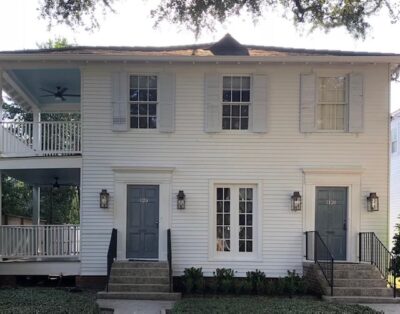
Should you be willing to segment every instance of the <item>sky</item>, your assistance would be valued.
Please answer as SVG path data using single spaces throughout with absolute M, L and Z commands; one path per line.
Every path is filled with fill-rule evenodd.
M 298 30 L 290 20 L 284 19 L 279 12 L 267 12 L 255 24 L 249 15 L 244 13 L 237 17 L 230 18 L 224 25 L 218 25 L 214 31 L 204 31 L 196 41 L 192 32 L 179 25 L 175 25 L 164 22 L 158 27 L 154 29 L 154 21 L 150 16 L 151 9 L 155 8 L 159 0 L 115 0 L 113 7 L 116 13 L 109 13 L 104 16 L 99 12 L 100 29 L 93 32 L 88 32 L 83 29 L 72 30 L 65 26 L 56 26 L 49 30 L 47 21 L 39 18 L 38 8 L 40 0 L 0 0 L 0 50 L 14 50 L 36 48 L 38 43 L 42 43 L 60 36 L 78 45 L 117 46 L 153 46 L 197 43 L 217 41 L 228 32 L 241 43 L 262 45 L 317 49 L 327 49 L 400 53 L 400 40 L 395 40 L 400 32 L 400 23 L 392 24 L 387 15 L 383 13 L 370 19 L 372 27 L 365 40 L 356 40 L 342 28 L 334 30 L 328 33 L 318 30 L 310 33 L 307 27 Z M 392 83 L 391 93 L 392 111 L 400 108 L 400 83 Z

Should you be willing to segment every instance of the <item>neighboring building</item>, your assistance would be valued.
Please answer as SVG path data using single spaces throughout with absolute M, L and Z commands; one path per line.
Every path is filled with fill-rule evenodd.
M 204 274 L 210 277 L 218 267 L 234 268 L 237 276 L 245 276 L 247 271 L 261 269 L 269 277 L 285 276 L 289 269 L 302 273 L 305 256 L 305 231 L 318 231 L 336 261 L 358 262 L 360 258 L 359 233 L 372 231 L 387 247 L 389 243 L 389 180 L 390 74 L 400 62 L 400 55 L 389 54 L 295 49 L 242 45 L 228 35 L 217 43 L 171 47 L 75 47 L 56 50 L 37 50 L 6 52 L 0 54 L 4 90 L 34 115 L 34 122 L 3 122 L 1 130 L 2 156 L 0 166 L 2 172 L 34 186 L 34 198 L 38 196 L 41 185 L 51 185 L 57 177 L 60 184 L 79 185 L 81 190 L 80 226 L 61 227 L 67 234 L 71 228 L 80 229 L 80 247 L 72 252 L 66 249 L 47 255 L 70 258 L 63 261 L 47 259 L 47 268 L 36 267 L 37 273 L 49 271 L 79 275 L 81 282 L 107 276 L 107 256 L 112 228 L 117 228 L 117 259 L 167 260 L 167 230 L 171 229 L 173 276 L 179 276 L 186 267 L 202 267 Z M 40 122 L 40 112 L 81 112 L 81 121 Z M 21 263 L 0 265 L 0 274 L 26 273 Z M 104 190 L 104 207 L 109 193 L 109 208 L 100 208 L 100 193 Z M 7 259 L 25 254 L 8 247 Z M 292 209 L 291 198 L 299 193 L 302 200 L 296 199 Z M 375 198 L 367 200 L 375 192 L 379 199 L 379 208 Z M 316 238 L 307 241 L 309 251 Z M 75 245 L 72 236 L 66 247 Z
M 390 239 L 393 239 L 394 234 L 396 230 L 396 225 L 400 223 L 399 217 L 400 213 L 400 161 L 399 140 L 400 130 L 399 132 L 400 124 L 400 109 L 392 113 L 391 128 L 391 143 L 390 147 L 391 157 L 390 189 Z

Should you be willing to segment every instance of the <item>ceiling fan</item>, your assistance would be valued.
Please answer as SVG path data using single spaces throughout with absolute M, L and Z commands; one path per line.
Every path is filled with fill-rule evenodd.
M 41 95 L 41 97 L 53 97 L 58 101 L 66 101 L 66 98 L 64 97 L 80 97 L 80 94 L 68 94 L 64 93 L 69 89 L 65 87 L 56 86 L 56 91 L 52 91 L 47 89 L 41 88 L 39 89 L 49 94 L 44 95 Z

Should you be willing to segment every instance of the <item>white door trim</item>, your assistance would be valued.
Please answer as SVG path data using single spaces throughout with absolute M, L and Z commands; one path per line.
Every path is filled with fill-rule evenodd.
M 315 231 L 315 206 L 316 188 L 317 186 L 342 187 L 348 187 L 347 230 L 347 243 L 346 260 L 350 262 L 357 262 L 358 234 L 360 232 L 361 210 L 361 175 L 362 171 L 354 171 L 354 167 L 350 168 L 344 169 L 330 169 L 326 171 L 313 169 L 309 172 L 308 169 L 303 169 L 304 178 L 303 193 L 303 206 L 304 210 L 303 221 L 303 231 Z
M 167 231 L 171 225 L 171 205 L 172 201 L 171 196 L 172 191 L 171 187 L 173 167 L 167 170 L 158 168 L 151 168 L 147 167 L 142 169 L 137 167 L 128 168 L 130 167 L 118 168 L 114 169 L 115 196 L 114 213 L 114 226 L 118 232 L 117 255 L 117 260 L 126 260 L 126 239 L 127 199 L 127 185 L 159 185 L 159 261 L 167 261 Z

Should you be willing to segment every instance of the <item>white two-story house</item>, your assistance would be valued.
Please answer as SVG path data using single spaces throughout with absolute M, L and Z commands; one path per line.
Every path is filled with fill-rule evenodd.
M 76 47 L 53 50 L 31 50 L 0 53 L 1 85 L 5 92 L 34 114 L 34 122 L 2 122 L 0 171 L 35 186 L 34 197 L 40 193 L 40 186 L 54 183 L 78 185 L 81 192 L 80 226 L 43 226 L 56 240 L 48 240 L 46 249 L 33 234 L 11 226 L 1 226 L 0 274 L 38 274 L 61 273 L 79 276 L 81 281 L 106 278 L 111 232 L 115 228 L 116 260 L 168 261 L 168 229 L 171 233 L 172 274 L 179 277 L 187 267 L 201 267 L 206 277 L 220 267 L 234 268 L 238 277 L 250 270 L 260 269 L 269 277 L 285 276 L 288 269 L 302 273 L 304 261 L 319 259 L 314 250 L 328 250 L 335 262 L 363 262 L 372 249 L 363 237 L 369 231 L 387 247 L 389 243 L 389 210 L 390 82 L 392 73 L 400 62 L 400 55 L 390 54 L 296 49 L 243 45 L 228 35 L 216 43 L 169 47 Z M 42 112 L 80 112 L 81 121 L 40 122 Z M 56 247 L 55 241 L 68 232 L 72 230 L 66 247 Z M 25 255 L 31 259 L 23 263 L 9 262 Z M 41 97 L 43 90 L 54 91 L 54 97 Z

